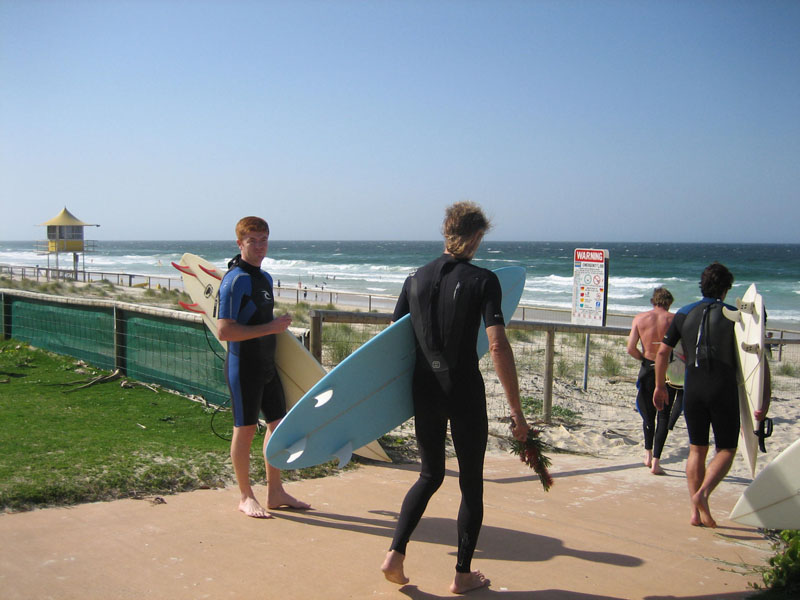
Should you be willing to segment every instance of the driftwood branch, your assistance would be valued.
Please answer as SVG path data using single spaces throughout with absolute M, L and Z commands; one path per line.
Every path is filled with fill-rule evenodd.
M 101 376 L 91 380 L 77 387 L 67 390 L 63 391 L 63 393 L 70 393 L 78 390 L 87 388 L 93 385 L 100 383 L 104 383 L 118 379 L 122 376 L 120 370 L 116 369 L 111 373 L 107 375 Z

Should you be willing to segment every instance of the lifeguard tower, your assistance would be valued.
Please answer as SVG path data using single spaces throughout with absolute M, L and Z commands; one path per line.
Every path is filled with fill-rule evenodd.
M 81 270 L 85 270 L 85 253 L 95 251 L 95 240 L 85 240 L 84 233 L 84 228 L 90 226 L 98 227 L 100 225 L 85 223 L 78 219 L 64 207 L 57 216 L 41 224 L 47 227 L 47 239 L 36 243 L 36 253 L 47 255 L 49 277 L 50 261 L 51 255 L 55 255 L 55 268 L 58 273 L 59 266 L 59 253 L 73 253 L 73 263 L 72 267 L 75 279 L 77 279 L 78 271 L 79 257 L 83 262 Z

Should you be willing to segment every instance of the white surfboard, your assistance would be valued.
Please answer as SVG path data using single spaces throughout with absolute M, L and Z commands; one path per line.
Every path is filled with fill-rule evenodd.
M 275 362 L 284 392 L 288 411 L 328 372 L 324 368 L 295 336 L 287 330 L 276 336 L 276 351 Z M 219 286 L 225 273 L 217 269 L 213 264 L 198 256 L 190 253 L 185 253 L 179 262 L 172 265 L 181 272 L 185 289 L 192 299 L 192 304 L 180 303 L 183 308 L 201 315 L 206 326 L 219 341 L 215 308 Z M 391 460 L 377 441 L 372 441 L 354 452 L 362 457 L 387 462 Z M 227 348 L 226 342 L 220 340 L 223 348 Z
M 735 505 L 730 515 L 730 519 L 739 523 L 769 529 L 800 529 L 800 439 L 798 439 L 766 466 L 746 489 Z
M 741 299 L 736 299 L 737 311 L 723 310 L 725 316 L 734 321 L 734 328 L 739 364 L 739 379 L 738 383 L 740 418 L 741 425 L 740 435 L 743 456 L 754 478 L 755 477 L 758 449 L 758 439 L 753 413 L 763 407 L 763 390 L 766 364 L 765 347 L 766 320 L 763 298 L 757 291 L 755 284 L 751 284 Z

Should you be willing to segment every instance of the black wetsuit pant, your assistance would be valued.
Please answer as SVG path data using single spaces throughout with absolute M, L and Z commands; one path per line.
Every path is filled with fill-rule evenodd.
M 445 395 L 433 374 L 417 369 L 414 378 L 414 391 L 415 427 L 421 462 L 420 476 L 411 488 L 403 501 L 391 549 L 405 555 L 408 542 L 423 514 L 430 499 L 442 484 L 445 474 L 445 444 L 448 419 L 459 468 L 459 484 L 462 496 L 457 520 L 458 548 L 456 572 L 469 573 L 483 518 L 483 468 L 488 436 L 488 424 L 484 386 L 480 374 L 453 378 L 459 383 L 449 396 Z
M 655 378 L 654 363 L 647 361 L 643 361 L 639 374 L 637 384 L 639 388 L 636 401 L 638 411 L 642 418 L 643 424 L 644 446 L 646 450 L 653 450 L 653 456 L 660 459 L 670 426 L 670 413 L 677 389 L 667 386 L 669 397 L 667 405 L 660 411 L 656 409 L 653 403 L 653 396 L 655 385 Z

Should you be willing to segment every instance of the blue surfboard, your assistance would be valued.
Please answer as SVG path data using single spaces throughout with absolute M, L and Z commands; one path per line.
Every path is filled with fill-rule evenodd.
M 286 415 L 271 436 L 266 448 L 268 463 L 285 470 L 309 467 L 337 458 L 340 468 L 349 462 L 353 449 L 359 448 L 397 427 L 413 416 L 412 379 L 416 358 L 415 334 L 408 314 L 362 345 L 308 391 Z M 494 271 L 500 281 L 503 291 L 502 308 L 505 319 L 510 320 L 521 298 L 525 281 L 525 270 L 521 267 L 504 267 Z M 480 357 L 488 351 L 488 338 L 482 323 L 476 347 Z

